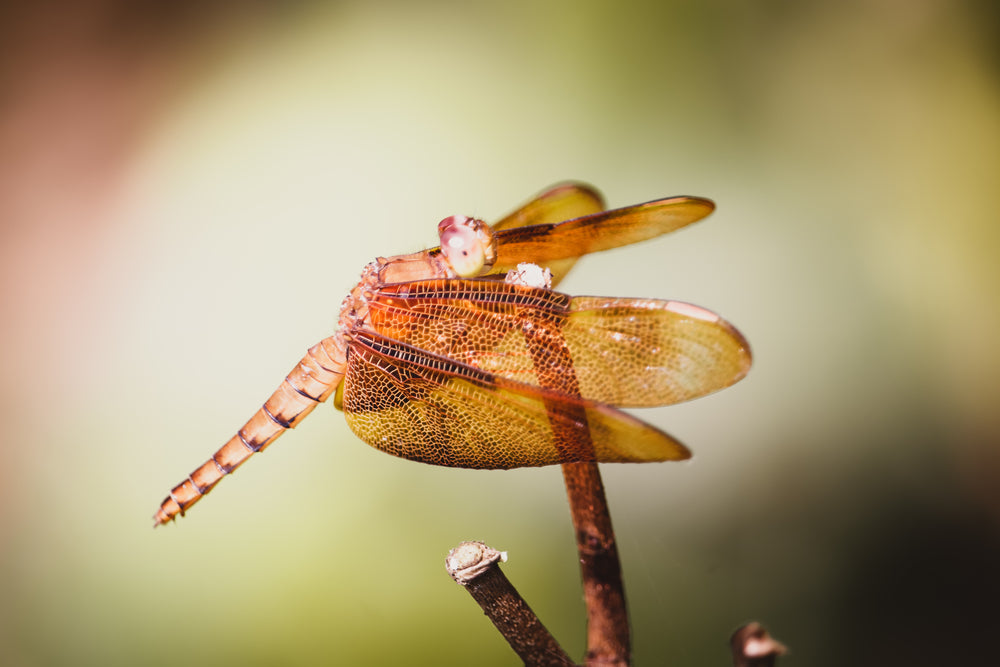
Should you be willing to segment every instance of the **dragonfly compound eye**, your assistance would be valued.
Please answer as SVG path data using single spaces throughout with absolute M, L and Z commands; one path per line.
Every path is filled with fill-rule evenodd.
M 456 274 L 460 277 L 468 278 L 477 276 L 492 266 L 496 255 L 496 243 L 489 226 L 479 220 L 459 215 L 444 218 L 438 226 L 442 254 Z

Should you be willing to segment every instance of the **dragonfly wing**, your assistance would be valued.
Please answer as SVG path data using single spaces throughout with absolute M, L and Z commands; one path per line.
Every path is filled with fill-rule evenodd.
M 577 461 L 634 462 L 681 460 L 691 456 L 685 447 L 664 432 L 613 408 L 582 399 L 556 394 L 531 385 L 516 382 L 368 331 L 355 331 L 350 345 L 343 397 L 345 415 L 352 430 L 365 442 L 392 455 L 437 465 L 483 469 L 502 469 L 548 465 Z
M 580 183 L 565 183 L 554 187 L 542 193 L 523 206 L 492 225 L 494 231 L 544 224 L 556 223 L 589 215 L 604 210 L 606 204 L 599 192 L 591 186 Z
M 568 183 L 556 186 L 545 192 L 492 226 L 495 231 L 539 225 L 548 225 L 590 215 L 605 210 L 605 202 L 599 192 L 590 186 L 579 183 Z M 576 256 L 543 263 L 552 273 L 552 286 L 557 285 L 572 268 L 577 260 Z M 507 266 L 502 271 L 509 270 L 514 267 Z
M 555 261 L 622 246 L 646 240 L 673 231 L 704 218 L 714 210 L 714 203 L 706 199 L 682 196 L 658 200 L 623 208 L 600 212 L 561 222 L 503 229 L 497 232 L 497 257 L 493 272 L 506 272 L 522 261 L 547 266 Z
M 569 346 L 582 396 L 621 407 L 643 407 L 674 404 L 703 396 L 734 384 L 748 374 L 752 361 L 749 343 L 736 328 L 713 312 L 694 305 L 676 301 L 595 297 L 577 297 L 572 300 L 562 333 Z
M 519 383 L 539 385 L 537 368 L 544 368 L 549 379 L 566 379 L 562 394 L 619 407 L 645 407 L 672 404 L 696 398 L 731 385 L 746 375 L 752 362 L 748 342 L 732 325 L 706 309 L 675 301 L 605 297 L 570 297 L 559 292 L 486 280 L 434 280 L 379 287 L 369 305 L 371 324 L 377 331 L 420 348 Z

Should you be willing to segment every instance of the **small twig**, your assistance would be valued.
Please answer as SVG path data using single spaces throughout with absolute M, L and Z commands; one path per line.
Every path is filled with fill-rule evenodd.
M 506 554 L 495 550 L 480 542 L 463 542 L 450 552 L 446 560 L 446 568 L 456 582 L 463 585 L 526 665 L 568 667 L 574 664 L 519 594 L 500 569 L 498 563 L 506 560 Z
M 731 645 L 734 667 L 774 667 L 778 656 L 786 653 L 786 647 L 772 638 L 766 630 L 759 623 L 751 622 L 737 629 L 731 637 Z

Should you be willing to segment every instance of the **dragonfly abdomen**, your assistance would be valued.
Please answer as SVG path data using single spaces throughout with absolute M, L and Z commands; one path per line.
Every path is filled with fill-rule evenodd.
M 185 480 L 171 490 L 154 516 L 155 525 L 166 523 L 183 513 L 211 490 L 225 476 L 231 473 L 251 456 L 272 444 L 284 431 L 297 425 L 319 404 L 326 400 L 342 381 L 345 363 L 341 344 L 332 336 L 311 348 L 286 377 L 279 387 L 246 424 L 207 461 L 198 468 Z

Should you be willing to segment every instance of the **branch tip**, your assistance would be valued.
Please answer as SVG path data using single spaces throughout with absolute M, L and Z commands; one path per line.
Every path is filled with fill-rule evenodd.
M 450 551 L 446 559 L 446 568 L 450 576 L 458 583 L 464 586 L 483 574 L 498 562 L 506 562 L 508 553 L 498 551 L 481 542 L 468 541 L 461 543 Z
M 734 667 L 770 667 L 774 665 L 778 656 L 786 654 L 788 649 L 782 644 L 770 636 L 766 629 L 757 622 L 750 622 L 735 631 L 730 639 Z

